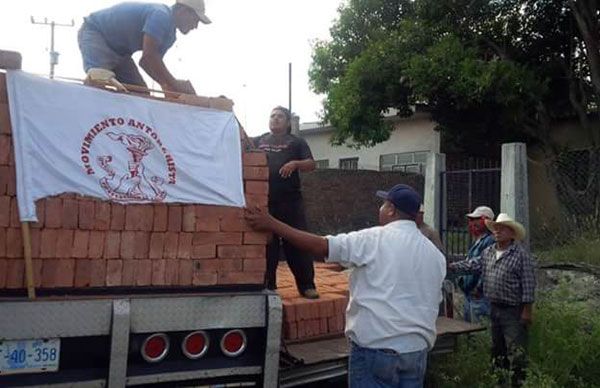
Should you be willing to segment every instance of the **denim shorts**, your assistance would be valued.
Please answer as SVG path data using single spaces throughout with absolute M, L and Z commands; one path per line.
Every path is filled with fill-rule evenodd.
M 351 351 L 349 365 L 349 388 L 391 387 L 418 388 L 423 387 L 427 363 L 427 349 L 408 353 L 398 353 L 392 350 L 382 349 L 373 349 L 361 347 L 355 343 L 351 342 Z

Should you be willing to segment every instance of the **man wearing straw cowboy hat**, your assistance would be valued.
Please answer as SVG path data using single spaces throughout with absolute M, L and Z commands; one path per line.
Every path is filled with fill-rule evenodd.
M 534 301 L 535 281 L 533 260 L 528 252 L 519 242 L 524 239 L 526 233 L 525 228 L 506 214 L 500 213 L 495 221 L 485 220 L 486 227 L 491 230 L 497 242 L 485 250 L 481 260 L 468 260 L 450 264 L 448 269 L 453 272 L 480 272 L 483 278 L 484 294 L 490 299 L 491 307 L 492 355 L 494 365 L 498 368 L 511 371 L 512 386 L 520 386 L 525 378 L 525 371 L 527 364 L 527 346 L 528 328 L 532 321 L 532 305 Z
M 163 57 L 176 40 L 176 29 L 184 35 L 197 27 L 199 22 L 210 25 L 211 21 L 206 15 L 204 0 L 177 0 L 173 6 L 151 3 L 125 2 L 93 13 L 86 17 L 78 35 L 78 41 L 83 60 L 84 69 L 90 78 L 94 78 L 94 74 L 98 74 L 98 69 L 112 72 L 118 82 L 145 87 L 147 86 L 131 56 L 134 53 L 141 50 L 143 54 L 138 64 L 166 91 L 191 94 L 195 94 L 190 82 L 176 79 L 166 67 Z

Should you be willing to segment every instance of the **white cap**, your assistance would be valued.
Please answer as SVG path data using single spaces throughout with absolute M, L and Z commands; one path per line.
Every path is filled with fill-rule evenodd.
M 481 206 L 476 208 L 473 212 L 466 215 L 466 217 L 471 218 L 479 218 L 483 217 L 493 221 L 494 217 L 494 213 L 491 208 L 490 208 L 486 206 Z
M 526 235 L 526 231 L 523 225 L 513 219 L 505 213 L 500 213 L 496 221 L 490 220 L 486 220 L 485 223 L 488 229 L 493 232 L 498 225 L 504 225 L 510 227 L 514 232 L 514 238 L 517 240 L 523 240 Z
M 205 12 L 205 5 L 204 0 L 176 0 L 176 4 L 181 4 L 191 8 L 195 11 L 199 18 L 202 23 L 207 24 L 213 23 L 206 15 Z

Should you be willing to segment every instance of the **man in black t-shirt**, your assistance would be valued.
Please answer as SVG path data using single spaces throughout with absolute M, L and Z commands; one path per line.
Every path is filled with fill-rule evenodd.
M 271 132 L 253 139 L 256 147 L 267 153 L 269 172 L 269 212 L 277 219 L 297 229 L 306 230 L 306 221 L 302 196 L 299 172 L 307 172 L 315 170 L 315 164 L 309 147 L 305 140 L 290 134 L 291 124 L 291 114 L 288 109 L 278 106 L 271 113 L 269 124 Z M 289 266 L 295 278 L 298 290 L 306 298 L 315 299 L 319 297 L 314 282 L 314 271 L 312 259 L 307 253 L 294 247 L 284 240 L 280 244 L 281 238 L 276 235 L 267 247 L 267 263 L 266 284 L 268 289 L 276 289 L 276 274 L 281 244 Z

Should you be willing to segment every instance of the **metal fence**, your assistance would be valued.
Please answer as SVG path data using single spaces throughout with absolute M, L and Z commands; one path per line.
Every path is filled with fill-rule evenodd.
M 600 245 L 600 149 L 584 149 L 567 151 L 542 161 L 528 160 L 530 198 L 530 229 L 532 250 L 540 257 L 551 256 L 565 248 L 563 255 L 589 255 L 594 250 L 586 248 L 596 244 Z M 561 259 L 565 261 L 573 261 L 574 257 L 545 257 L 549 259 Z
M 446 171 L 441 174 L 442 184 L 442 213 L 440 229 L 441 234 L 449 260 L 464 258 L 471 242 L 467 227 L 467 220 L 465 215 L 478 206 L 488 206 L 497 212 L 500 207 L 500 196 L 501 170 L 499 161 L 476 159 L 470 159 L 465 161 L 450 163 Z

